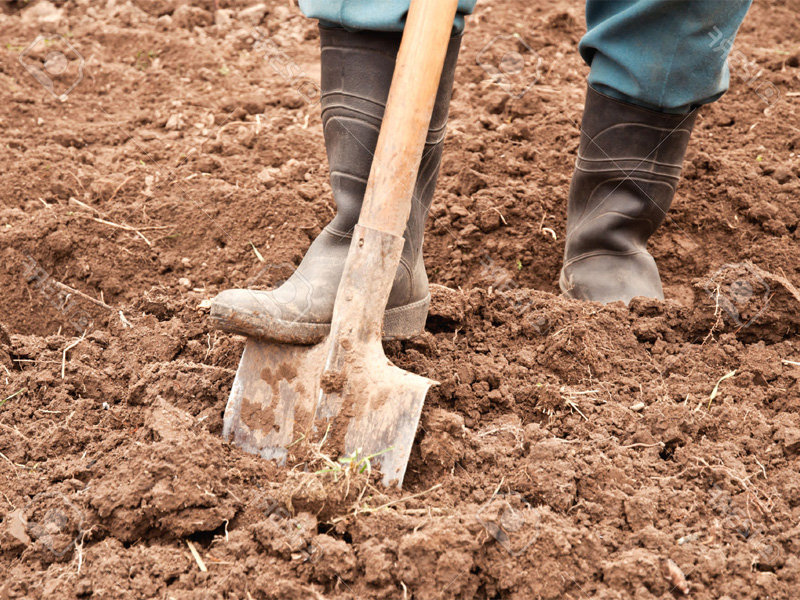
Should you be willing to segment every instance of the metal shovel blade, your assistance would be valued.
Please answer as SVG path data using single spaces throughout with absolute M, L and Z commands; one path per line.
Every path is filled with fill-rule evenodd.
M 341 376 L 341 389 L 333 389 L 336 384 L 325 380 L 329 371 L 323 376 L 323 388 L 318 397 L 314 427 L 317 433 L 325 433 L 329 441 L 323 447 L 330 446 L 333 451 L 343 448 L 345 456 L 355 456 L 362 459 L 370 459 L 371 465 L 379 468 L 383 476 L 383 485 L 401 487 L 428 389 L 437 382 L 400 369 L 388 361 L 378 343 L 377 349 L 373 347 L 355 360 L 348 360 L 349 366 L 338 372 Z
M 301 346 L 267 342 L 248 338 L 233 384 L 224 415 L 223 428 L 223 437 L 246 451 L 268 459 L 276 459 L 280 465 L 285 464 L 288 452 L 286 448 L 309 434 L 315 407 L 315 399 L 319 389 L 319 378 L 325 359 L 325 345 Z
M 234 382 L 224 416 L 223 436 L 248 452 L 285 464 L 291 446 L 302 440 L 317 442 L 324 440 L 323 452 L 333 457 L 344 456 L 373 457 L 370 464 L 382 472 L 384 486 L 401 487 L 427 391 L 434 381 L 405 371 L 391 364 L 381 350 L 362 355 L 356 368 L 351 368 L 339 384 L 326 381 L 324 376 L 329 339 L 313 346 L 295 346 L 248 339 Z

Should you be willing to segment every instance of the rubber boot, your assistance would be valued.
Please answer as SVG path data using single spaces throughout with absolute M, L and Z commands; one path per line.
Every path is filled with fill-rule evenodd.
M 697 110 L 681 115 L 661 113 L 610 98 L 589 88 L 581 128 L 581 139 L 568 201 L 567 232 L 564 263 L 559 281 L 562 292 L 569 297 L 606 303 L 621 301 L 627 303 L 636 296 L 663 299 L 662 285 L 655 261 L 646 248 L 647 241 L 663 221 L 674 197 L 686 150 L 697 115 Z
M 351 240 L 352 230 L 357 223 L 390 87 L 401 33 L 349 32 L 345 30 L 320 28 L 322 88 L 321 101 L 323 129 L 330 170 L 330 180 L 338 213 L 312 243 L 298 268 L 284 284 L 271 291 L 225 290 L 212 301 L 211 317 L 220 329 L 263 339 L 292 344 L 312 344 L 322 340 L 329 330 L 336 294 Z M 460 35 L 452 37 L 447 53 L 417 180 L 401 258 L 385 313 L 384 334 L 386 338 L 405 339 L 421 333 L 424 328 L 430 302 L 427 276 L 422 257 L 422 245 L 426 218 L 431 204 L 440 164 L 455 68 L 461 39 Z

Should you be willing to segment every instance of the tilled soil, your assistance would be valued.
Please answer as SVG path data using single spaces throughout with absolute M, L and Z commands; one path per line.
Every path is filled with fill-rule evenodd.
M 0 108 L 0 284 L 0 554 L 2 598 L 637 598 L 795 598 L 800 587 L 800 383 L 800 307 L 798 247 L 800 240 L 800 56 L 797 0 L 756 2 L 736 42 L 731 92 L 701 113 L 673 211 L 652 242 L 669 300 L 604 306 L 561 299 L 556 286 L 564 239 L 565 200 L 578 141 L 586 70 L 574 48 L 584 29 L 581 4 L 562 0 L 482 2 L 469 23 L 460 60 L 440 184 L 427 233 L 426 258 L 435 293 L 425 334 L 386 346 L 396 364 L 441 382 L 429 393 L 403 491 L 382 490 L 377 477 L 316 456 L 282 470 L 221 440 L 222 414 L 244 340 L 211 330 L 205 302 L 227 286 L 269 287 L 285 277 L 333 213 L 316 93 L 319 71 L 316 27 L 287 2 L 268 1 L 264 11 L 238 0 L 149 0 L 87 2 L 0 2 L 2 104 Z M 503 90 L 484 67 L 510 42 L 527 62 Z

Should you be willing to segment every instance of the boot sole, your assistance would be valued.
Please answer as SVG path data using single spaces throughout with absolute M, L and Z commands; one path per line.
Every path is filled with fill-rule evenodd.
M 574 299 L 574 297 L 571 292 L 571 288 L 569 288 L 565 278 L 564 277 L 564 273 L 562 268 L 559 279 L 559 287 L 563 296 Z
M 310 345 L 318 343 L 326 337 L 330 330 L 330 323 L 315 323 L 283 320 L 272 317 L 267 320 L 262 317 L 242 312 L 216 302 L 212 306 L 210 316 L 217 329 L 273 342 L 297 345 Z M 420 334 L 424 329 L 430 304 L 430 295 L 423 299 L 407 305 L 386 310 L 384 314 L 384 340 L 405 340 Z

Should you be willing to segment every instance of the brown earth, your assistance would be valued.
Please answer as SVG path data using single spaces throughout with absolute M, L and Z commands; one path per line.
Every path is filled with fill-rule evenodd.
M 403 492 L 386 492 L 369 475 L 342 468 L 324 473 L 325 459 L 284 470 L 245 454 L 220 439 L 222 414 L 243 341 L 211 330 L 202 303 L 223 288 L 248 284 L 267 287 L 284 278 L 333 213 L 318 111 L 312 100 L 319 71 L 316 26 L 286 2 L 268 1 L 265 15 L 238 0 L 183 2 L 177 0 L 1 2 L 0 135 L 0 307 L 0 598 L 639 598 L 690 597 L 701 599 L 795 598 L 800 587 L 800 343 L 800 295 L 791 283 L 800 281 L 800 55 L 797 0 L 756 2 L 741 32 L 736 49 L 757 68 L 735 70 L 730 93 L 701 114 L 673 211 L 651 244 L 665 282 L 667 303 L 637 300 L 630 307 L 584 304 L 555 296 L 564 236 L 564 205 L 578 139 L 586 70 L 574 48 L 584 28 L 581 5 L 563 0 L 482 2 L 469 23 L 459 66 L 443 169 L 426 243 L 426 262 L 436 289 L 426 334 L 386 348 L 398 365 L 442 382 L 429 395 Z M 536 84 L 517 101 L 499 88 L 475 59 L 497 34 L 515 32 L 543 59 L 538 76 L 530 65 L 516 84 Z M 25 69 L 44 62 L 60 103 Z M 248 19 L 262 28 L 265 42 L 256 49 Z M 760 98 L 772 84 L 780 95 L 771 107 Z

